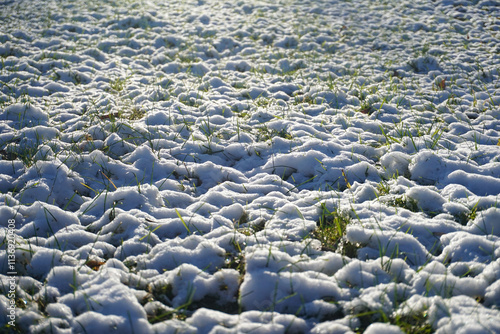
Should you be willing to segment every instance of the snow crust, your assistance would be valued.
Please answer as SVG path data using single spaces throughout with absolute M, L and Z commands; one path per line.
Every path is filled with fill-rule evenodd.
M 257 1 L 224 2 L 212 0 L 122 2 L 56 1 L 30 2 L 14 0 L 0 2 L 0 236 L 6 241 L 8 219 L 16 220 L 16 323 L 20 332 L 43 333 L 249 333 L 403 333 L 402 322 L 414 319 L 437 333 L 500 333 L 500 56 L 499 1 Z M 338 212 L 349 220 L 344 235 L 334 249 L 323 246 L 314 233 L 324 212 Z M 2 288 L 0 325 L 7 325 L 7 252 L 3 245 L 0 254 Z

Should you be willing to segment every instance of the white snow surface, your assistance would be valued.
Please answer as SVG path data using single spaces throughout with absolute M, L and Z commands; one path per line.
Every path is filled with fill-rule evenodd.
M 0 324 L 7 330 L 8 284 L 6 242 L 8 219 L 16 221 L 16 333 L 353 333 L 402 333 L 413 325 L 441 333 L 500 333 L 500 1 L 393 0 L 160 1 L 0 0 L 0 219 L 2 243 L 0 258 L 2 286 Z M 314 232 L 324 212 L 336 212 L 349 218 L 343 238 L 334 247 L 322 245 Z

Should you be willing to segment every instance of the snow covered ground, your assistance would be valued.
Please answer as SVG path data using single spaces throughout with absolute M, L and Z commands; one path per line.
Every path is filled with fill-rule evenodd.
M 484 0 L 364 1 L 317 0 L 234 1 L 84 0 L 32 1 L 0 1 L 0 204 L 2 286 L 0 323 L 6 332 L 59 333 L 236 333 L 335 333 L 354 332 L 379 333 L 421 332 L 456 333 L 500 333 L 500 59 L 500 2 Z M 9 286 L 7 242 L 9 218 L 16 221 L 16 328 L 8 327 Z

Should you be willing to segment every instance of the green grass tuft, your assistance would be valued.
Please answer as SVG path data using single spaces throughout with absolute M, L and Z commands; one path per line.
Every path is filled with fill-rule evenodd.
M 350 215 L 340 211 L 337 207 L 333 212 L 328 210 L 325 203 L 321 203 L 321 214 L 317 224 L 317 228 L 313 231 L 312 236 L 320 241 L 323 250 L 332 251 L 337 251 L 345 234 L 347 226 L 351 221 Z M 351 244 L 347 245 L 347 244 L 342 247 L 346 253 L 352 254 Z

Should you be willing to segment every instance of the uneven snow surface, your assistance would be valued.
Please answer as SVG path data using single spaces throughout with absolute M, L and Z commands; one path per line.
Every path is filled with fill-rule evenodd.
M 415 326 L 442 333 L 500 333 L 500 207 L 500 2 L 483 0 L 365 1 L 318 0 L 234 1 L 199 0 L 175 1 L 77 0 L 31 1 L 9 0 L 0 2 L 0 204 L 2 289 L 0 325 L 7 326 L 8 287 L 6 242 L 8 219 L 16 219 L 16 327 L 10 331 L 28 333 L 304 333 L 401 333 Z M 318 239 L 317 225 L 334 215 L 348 221 L 342 239 L 327 246 Z

